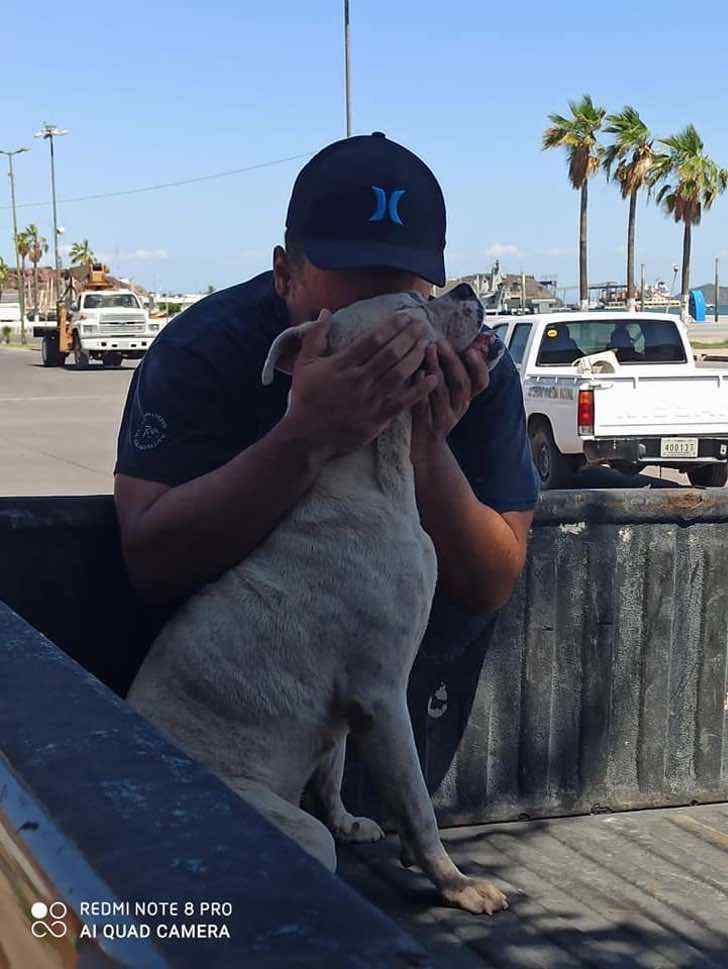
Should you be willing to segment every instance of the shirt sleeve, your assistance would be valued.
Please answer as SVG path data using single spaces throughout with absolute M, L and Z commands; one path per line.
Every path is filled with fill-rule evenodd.
M 186 347 L 159 341 L 148 350 L 131 381 L 119 433 L 115 473 L 176 486 L 222 466 L 234 456 L 236 449 L 232 443 L 218 379 L 214 369 L 204 357 Z
M 508 351 L 491 373 L 489 387 L 474 399 L 466 413 L 449 437 L 449 443 L 474 492 L 480 501 L 499 512 L 523 510 L 530 510 L 536 505 L 539 493 L 539 479 L 533 463 L 530 444 L 527 432 L 523 397 L 519 376 Z

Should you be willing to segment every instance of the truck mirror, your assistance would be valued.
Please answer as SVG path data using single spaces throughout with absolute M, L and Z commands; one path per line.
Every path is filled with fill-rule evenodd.
M 70 308 L 72 313 L 73 312 L 78 312 L 79 307 L 78 303 L 72 303 Z

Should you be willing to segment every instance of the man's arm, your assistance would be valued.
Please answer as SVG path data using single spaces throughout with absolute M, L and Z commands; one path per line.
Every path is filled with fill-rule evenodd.
M 447 442 L 447 437 L 467 412 L 472 399 L 488 389 L 491 378 L 482 354 L 470 349 L 461 360 L 446 341 L 427 351 L 424 373 L 437 376 L 438 382 L 434 391 L 413 409 L 412 456 L 418 505 L 423 525 L 432 538 L 438 557 L 439 579 L 445 593 L 465 610 L 474 614 L 485 614 L 495 611 L 507 602 L 525 563 L 529 528 L 533 517 L 532 510 L 496 511 L 477 497 Z M 485 470 L 492 473 L 494 462 L 508 465 L 503 448 L 523 448 L 525 442 L 515 440 L 524 423 L 519 384 L 516 399 L 511 393 L 505 414 L 501 373 L 494 383 L 497 401 L 489 400 L 481 408 L 487 414 L 478 430 L 478 457 L 489 465 Z M 515 439 L 504 442 L 497 437 L 497 428 L 502 423 Z M 509 486 L 514 489 L 519 482 L 511 481 Z M 510 379 L 518 381 L 514 371 Z
M 115 480 L 115 497 L 125 560 L 134 586 L 142 597 L 152 602 L 170 602 L 187 595 L 237 563 L 263 540 L 276 524 L 312 485 L 328 456 L 326 450 L 313 448 L 297 429 L 284 419 L 265 437 L 218 469 L 175 487 L 118 474 Z
M 433 390 L 434 379 L 412 386 L 410 378 L 422 362 L 424 353 L 423 326 L 398 316 L 331 356 L 324 356 L 328 323 L 326 316 L 305 336 L 293 373 L 289 410 L 281 422 L 261 440 L 215 470 L 175 487 L 118 473 L 115 494 L 124 555 L 134 587 L 148 602 L 174 602 L 239 562 L 256 547 L 313 484 L 324 463 L 335 454 L 353 450 L 373 440 L 396 414 L 408 409 Z
M 445 593 L 471 614 L 485 614 L 496 611 L 508 601 L 525 562 L 528 534 L 533 515 L 532 511 L 497 512 L 478 500 L 447 443 L 443 443 L 439 457 L 415 466 L 416 494 L 423 526 L 432 539 L 437 553 L 440 582 Z

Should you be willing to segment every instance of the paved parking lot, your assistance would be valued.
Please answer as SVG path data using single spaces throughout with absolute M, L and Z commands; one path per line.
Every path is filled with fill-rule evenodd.
M 86 371 L 77 371 L 70 362 L 63 368 L 42 368 L 39 351 L 1 348 L 0 353 L 0 496 L 20 496 L 108 494 L 112 492 L 117 432 L 129 383 L 136 363 L 127 360 L 120 369 L 105 369 L 98 364 Z M 575 486 L 583 488 L 648 487 L 688 485 L 686 477 L 676 472 L 651 469 L 639 476 L 627 477 L 606 469 L 593 469 L 576 477 Z
M 135 363 L 127 360 L 120 369 L 107 369 L 97 365 L 86 371 L 77 371 L 70 363 L 62 368 L 42 368 L 38 350 L 2 349 L 0 353 L 0 496 L 77 495 L 108 494 L 112 492 L 117 429 Z

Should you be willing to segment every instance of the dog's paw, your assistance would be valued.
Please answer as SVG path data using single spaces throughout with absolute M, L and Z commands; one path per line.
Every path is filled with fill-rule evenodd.
M 346 814 L 337 820 L 332 827 L 332 832 L 336 840 L 342 843 L 363 843 L 376 842 L 386 836 L 380 826 L 374 821 L 365 817 L 356 817 L 350 814 Z
M 491 916 L 499 911 L 508 909 L 509 905 L 506 896 L 492 884 L 482 879 L 472 878 L 463 876 L 462 880 L 458 880 L 455 884 L 443 888 L 442 893 L 443 898 L 448 905 L 477 914 L 485 913 Z

